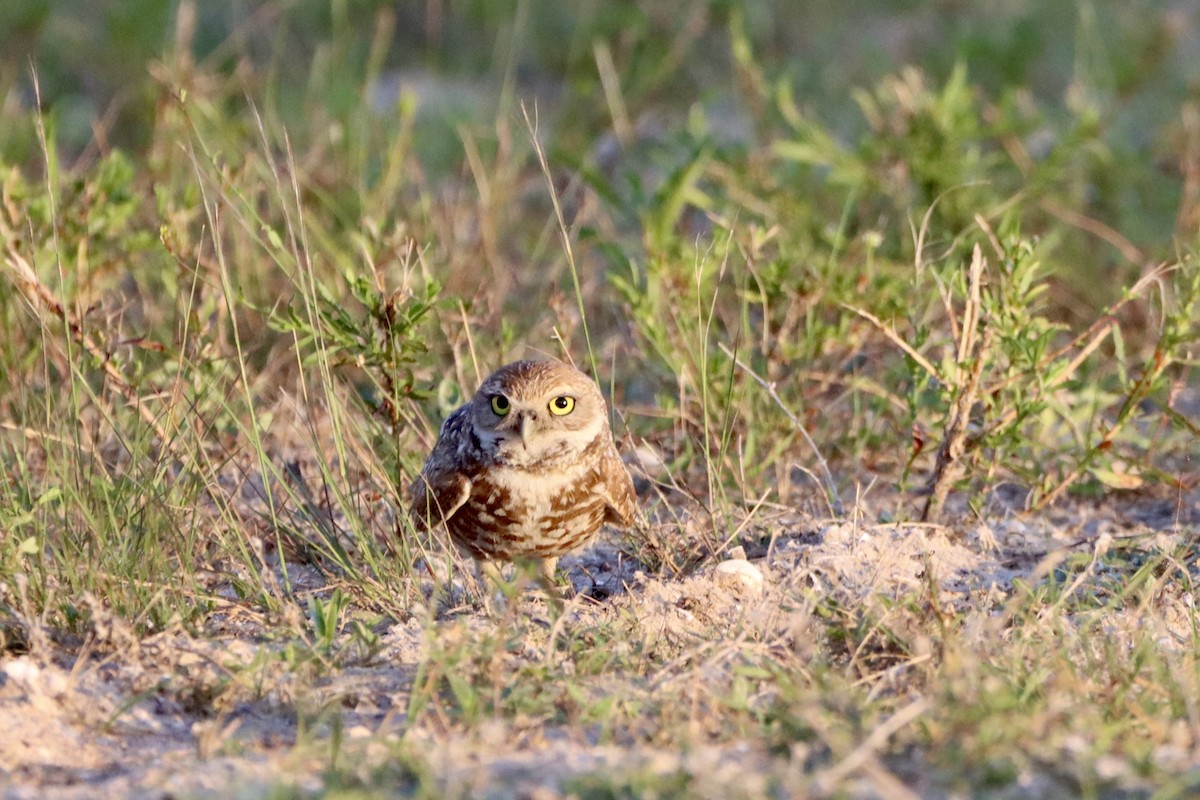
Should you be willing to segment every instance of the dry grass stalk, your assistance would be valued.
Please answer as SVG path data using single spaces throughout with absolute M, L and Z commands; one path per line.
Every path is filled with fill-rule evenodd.
M 135 407 L 143 419 L 155 432 L 161 442 L 169 441 L 167 435 L 153 411 L 143 403 L 137 391 L 125 378 L 113 363 L 110 355 L 84 329 L 81 323 L 39 278 L 27 259 L 10 244 L 5 262 L 14 274 L 15 282 L 43 324 L 48 324 L 41 312 L 48 312 L 64 325 L 72 339 L 85 350 L 102 368 L 106 377 L 117 392 Z
M 779 395 L 773 383 L 765 380 L 743 362 L 725 345 L 721 344 L 721 350 L 734 360 L 735 364 L 764 389 L 772 400 L 786 415 L 805 440 L 816 457 L 821 470 L 831 509 L 835 516 L 842 516 L 845 511 L 827 463 L 802 422 L 790 410 Z
M 842 307 L 857 314 L 870 322 L 890 341 L 906 353 L 931 376 L 936 380 L 945 383 L 936 367 L 929 360 L 910 345 L 891 327 L 882 322 L 878 317 L 864 309 L 860 309 L 843 303 Z
M 942 443 L 938 450 L 935 467 L 927 486 L 928 496 L 921 517 L 922 521 L 937 522 L 948 493 L 961 472 L 960 458 L 968 452 L 967 428 L 971 411 L 977 396 L 986 354 L 991 348 L 992 330 L 986 326 L 980 336 L 979 327 L 982 315 L 982 275 L 986 262 L 982 255 L 980 247 L 976 245 L 973 252 L 969 275 L 969 290 L 962 316 L 955 368 L 955 383 L 960 387 L 951 408 Z

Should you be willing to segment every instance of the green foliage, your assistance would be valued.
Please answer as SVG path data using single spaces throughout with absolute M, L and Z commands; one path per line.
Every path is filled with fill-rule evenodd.
M 387 408 L 397 408 L 402 402 L 424 399 L 430 394 L 418 386 L 414 368 L 421 364 L 428 350 L 421 337 L 421 321 L 433 308 L 439 289 L 435 282 L 426 283 L 423 296 L 406 295 L 401 290 L 383 292 L 366 277 L 347 275 L 350 296 L 363 310 L 361 315 L 352 312 L 343 298 L 335 297 L 323 283 L 314 286 L 316 306 L 303 309 L 291 307 L 273 316 L 271 322 L 273 329 L 294 335 L 302 363 L 308 366 L 324 363 L 334 366 L 352 365 L 364 369 L 381 391 Z
M 666 800 L 696 796 L 695 780 L 683 770 L 663 775 L 649 770 L 643 773 L 613 775 L 609 773 L 596 773 L 579 776 L 567 782 L 565 790 L 584 800 L 621 800 L 646 797 L 660 798 Z
M 666 619 L 701 620 L 708 609 L 634 586 L 596 610 L 583 598 L 548 606 L 549 622 L 520 612 L 524 584 L 511 585 L 505 617 L 484 622 L 444 607 L 460 565 L 437 534 L 416 535 L 403 516 L 403 497 L 445 414 L 498 362 L 532 354 L 566 354 L 600 372 L 622 445 L 663 456 L 643 495 L 647 523 L 623 549 L 666 586 L 707 580 L 710 563 L 738 543 L 757 555 L 809 535 L 806 516 L 841 517 L 869 537 L 872 514 L 899 521 L 937 512 L 957 536 L 960 510 L 988 520 L 1009 515 L 1013 488 L 1028 511 L 1084 497 L 1173 499 L 1178 525 L 1194 492 L 1200 287 L 1200 126 L 1190 83 L 1195 21 L 1152 3 L 829 5 L 766 3 L 163 3 L 0 2 L 0 157 L 0 651 L 125 653 L 160 632 L 208 636 L 251 618 L 270 649 L 177 693 L 208 716 L 272 696 L 298 721 L 297 752 L 320 749 L 330 796 L 441 795 L 421 738 L 538 730 L 635 750 L 743 743 L 783 771 L 763 779 L 762 792 L 837 795 L 863 776 L 928 767 L 930 795 L 1021 791 L 1030 772 L 1049 773 L 1065 793 L 1104 795 L 1112 762 L 1183 796 L 1195 779 L 1172 753 L 1195 745 L 1197 626 L 1146 615 L 1195 590 L 1196 552 L 1121 538 L 1081 555 L 1051 550 L 1031 578 L 946 600 L 935 580 L 884 596 L 772 574 L 767 609 L 671 635 Z M 392 699 L 411 740 L 387 743 L 382 767 L 343 734 L 341 701 L 313 690 L 325 675 L 390 657 L 397 624 L 424 630 L 420 666 Z M 705 788 L 693 764 L 659 770 L 636 763 L 580 775 L 562 787 L 583 797 L 688 796 Z
M 339 634 L 342 622 L 342 618 L 350 599 L 339 589 L 335 589 L 326 602 L 315 596 L 310 598 L 309 609 L 309 616 L 317 648 L 326 652 L 331 649 Z

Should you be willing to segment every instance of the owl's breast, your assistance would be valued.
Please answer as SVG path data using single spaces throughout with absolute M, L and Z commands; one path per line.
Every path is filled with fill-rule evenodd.
M 494 468 L 472 477 L 472 488 L 467 500 L 448 522 L 449 531 L 455 542 L 476 558 L 511 560 L 516 558 L 558 556 L 584 544 L 603 524 L 605 512 L 604 496 L 597 491 L 598 475 L 594 469 L 581 468 L 551 475 L 532 476 L 519 470 Z

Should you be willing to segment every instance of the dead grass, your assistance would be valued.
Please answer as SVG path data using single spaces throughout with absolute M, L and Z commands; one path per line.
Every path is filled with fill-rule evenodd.
M 499 619 L 466 610 L 397 622 L 348 610 L 332 640 L 280 635 L 280 624 L 233 604 L 208 616 L 204 630 L 175 629 L 139 638 L 117 620 L 99 624 L 83 643 L 57 642 L 7 660 L 2 689 L 6 769 L 15 787 L 54 787 L 66 796 L 126 796 L 140 792 L 203 796 L 266 792 L 268 787 L 304 794 L 357 787 L 380 796 L 416 794 L 513 796 L 597 789 L 753 797 L 767 793 L 932 796 L 969 785 L 982 795 L 1145 794 L 1165 771 L 1186 775 L 1196 762 L 1188 710 L 1196 694 L 1194 591 L 1197 554 L 1189 535 L 1173 526 L 1155 530 L 1130 518 L 1150 510 L 1123 503 L 1121 509 L 1070 509 L 1078 522 L 1103 532 L 1083 539 L 1054 522 L 1015 518 L 951 526 L 858 523 L 766 514 L 752 527 L 772 531 L 770 544 L 746 540 L 765 579 L 761 593 L 720 582 L 708 566 L 682 578 L 647 575 L 614 548 L 599 548 L 568 564 L 572 581 L 588 587 L 603 570 L 622 575 L 620 590 L 600 602 L 580 595 L 557 616 L 533 593 Z M 1179 703 L 1179 725 L 1149 725 Z
M 927 63 L 860 80 L 858 122 L 845 124 L 845 92 L 800 104 L 786 12 L 769 33 L 752 8 L 613 9 L 614 18 L 518 3 L 516 17 L 429 4 L 422 36 L 474 37 L 498 62 L 466 81 L 405 64 L 404 9 L 332 6 L 330 22 L 266 2 L 201 58 L 215 11 L 183 2 L 165 50 L 137 74 L 129 151 L 114 147 L 116 106 L 76 150 L 60 116 L 62 76 L 50 67 L 40 104 L 31 79 L 0 111 L 0 327 L 0 783 L 5 797 L 761 797 L 1186 797 L 1200 786 L 1200 672 L 1196 358 L 1200 294 L 1191 181 L 1197 138 L 1176 65 L 1197 47 L 1195 16 L 1077 7 L 1078 65 L 1057 68 L 1067 95 L 996 81 L 990 59 L 938 66 L 948 48 L 912 48 Z M 485 615 L 464 583 L 464 564 L 438 535 L 417 536 L 403 515 L 400 493 L 429 450 L 437 425 L 497 363 L 535 353 L 574 357 L 613 395 L 614 428 L 636 477 L 645 524 L 563 561 L 575 597 L 551 604 L 517 574 L 504 610 Z M 1175 44 L 1158 69 L 1125 69 L 1145 38 L 1169 28 Z M 968 9 L 960 22 L 1019 32 L 1024 22 Z M 904 36 L 951 36 L 943 21 L 913 17 Z M 1009 62 L 1039 64 L 1014 32 Z M 1049 7 L 1022 18 L 1035 26 L 1061 22 Z M 565 50 L 555 20 L 578 32 Z M 832 41 L 847 23 L 824 19 Z

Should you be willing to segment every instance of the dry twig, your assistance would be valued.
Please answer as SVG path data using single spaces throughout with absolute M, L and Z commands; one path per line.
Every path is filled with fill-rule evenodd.
M 978 390 L 986 355 L 991 346 L 992 328 L 985 327 L 981 337 L 979 331 L 982 312 L 982 274 L 986 263 L 977 244 L 974 249 L 969 274 L 969 292 L 963 311 L 955 365 L 955 381 L 958 391 L 950 410 L 949 420 L 942 443 L 938 450 L 936 464 L 928 485 L 928 497 L 921 516 L 922 521 L 937 521 L 949 491 L 961 472 L 961 459 L 968 451 L 967 425 Z

